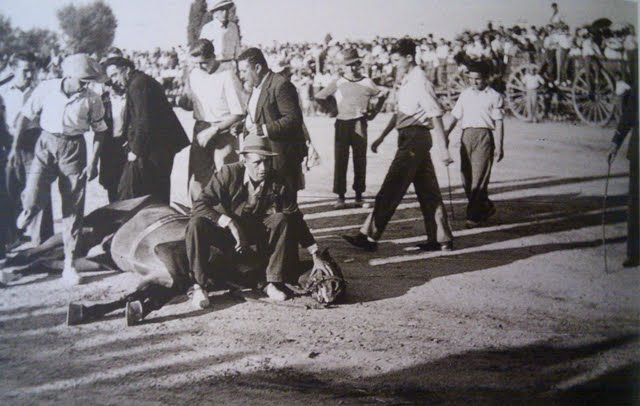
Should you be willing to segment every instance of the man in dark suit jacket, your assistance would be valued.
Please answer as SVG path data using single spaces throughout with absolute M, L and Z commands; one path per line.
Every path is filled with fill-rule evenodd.
M 151 194 L 163 202 L 169 203 L 170 193 L 170 177 L 175 154 L 190 144 L 189 140 L 165 95 L 163 88 L 156 80 L 142 72 L 136 70 L 130 61 L 121 57 L 113 57 L 104 62 L 106 73 L 114 84 L 126 89 L 126 103 L 123 130 L 127 140 L 127 163 L 123 172 L 118 190 L 119 198 L 123 200 Z
M 286 188 L 285 200 L 287 204 L 294 205 L 297 201 L 297 192 L 301 174 L 301 164 L 307 153 L 307 148 L 303 128 L 303 118 L 296 88 L 285 76 L 271 71 L 261 50 L 257 48 L 250 48 L 239 54 L 239 75 L 242 80 L 249 83 L 253 90 L 248 101 L 247 114 L 245 121 L 245 134 L 256 135 L 260 137 L 269 137 L 273 150 L 278 155 L 273 158 L 273 168 L 284 181 Z
M 290 274 L 297 258 L 297 245 L 307 248 L 315 262 L 319 261 L 318 247 L 297 206 L 286 201 L 286 188 L 281 178 L 271 167 L 273 158 L 277 156 L 266 138 L 248 134 L 240 151 L 241 162 L 223 166 L 213 176 L 193 205 L 192 216 L 186 232 L 187 253 L 192 273 L 198 287 L 194 287 L 194 292 L 204 291 L 208 277 L 217 278 L 210 273 L 209 264 L 215 263 L 217 269 L 232 265 L 234 253 L 246 253 L 251 245 L 255 245 L 258 253 L 269 257 L 266 272 L 266 292 L 271 299 L 286 300 L 289 294 L 284 283 L 296 280 L 298 276 Z M 203 308 L 208 304 L 205 291 L 200 297 Z

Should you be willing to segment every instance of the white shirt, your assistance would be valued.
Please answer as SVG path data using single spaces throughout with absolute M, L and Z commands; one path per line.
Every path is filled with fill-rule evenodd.
M 503 120 L 503 99 L 501 95 L 493 89 L 488 86 L 480 91 L 472 88 L 468 88 L 462 91 L 451 113 L 457 120 L 461 120 L 461 125 L 463 129 L 470 128 L 486 128 L 491 130 L 495 130 L 495 120 Z
M 239 53 L 240 45 L 240 38 L 239 29 L 235 22 L 229 21 L 225 28 L 217 18 L 202 26 L 200 37 L 202 39 L 207 39 L 213 42 L 216 59 L 223 61 L 226 60 L 236 59 Z
M 381 91 L 370 78 L 364 77 L 358 80 L 350 80 L 343 77 L 340 77 L 317 94 L 315 98 L 324 99 L 332 95 L 335 95 L 338 110 L 337 119 L 342 120 L 348 120 L 357 119 L 364 116 L 367 111 L 370 99 L 378 95 Z
M 440 44 L 436 49 L 436 53 L 437 57 L 441 60 L 443 60 L 447 58 L 450 50 L 448 45 L 444 44 Z
M 243 115 L 245 110 L 245 105 L 242 99 L 242 86 L 234 71 L 230 70 L 218 70 L 210 74 L 196 66 L 190 73 L 189 78 L 194 104 L 194 119 L 214 123 L 218 123 L 223 121 L 231 115 Z
M 528 73 L 525 73 L 523 80 L 525 84 L 525 86 L 527 90 L 537 90 L 540 86 L 544 84 L 544 81 L 540 75 L 538 74 L 533 75 Z
M 34 120 L 40 112 L 40 127 L 49 133 L 73 136 L 82 134 L 91 129 L 95 132 L 107 131 L 107 126 L 104 120 L 104 107 L 100 96 L 89 89 L 85 89 L 68 97 L 64 92 L 62 88 L 63 79 L 52 79 L 40 83 L 22 108 L 22 115 L 28 119 Z
M 435 117 L 439 117 L 443 115 L 442 109 L 437 99 L 433 85 L 428 79 L 425 73 L 420 67 L 416 66 L 405 75 L 400 86 L 397 91 L 397 113 L 396 128 L 399 129 L 409 126 L 421 126 L 432 127 L 431 119 Z
M 254 88 L 252 92 L 248 101 L 247 108 L 247 115 L 245 121 L 245 128 L 250 132 L 255 132 L 256 130 L 255 118 L 257 113 L 257 106 L 260 95 L 262 91 L 262 87 L 269 76 L 272 75 L 272 72 L 268 72 L 263 78 L 261 82 L 256 86 Z M 267 134 L 266 123 L 262 127 L 264 137 L 268 135 Z
M 22 107 L 32 93 L 34 89 L 30 87 L 28 87 L 22 90 L 17 87 L 10 82 L 10 83 L 0 88 L 0 96 L 4 102 L 5 110 L 5 121 L 10 133 L 15 136 L 15 132 Z M 27 128 L 33 128 L 38 127 L 38 123 L 32 121 L 27 126 Z

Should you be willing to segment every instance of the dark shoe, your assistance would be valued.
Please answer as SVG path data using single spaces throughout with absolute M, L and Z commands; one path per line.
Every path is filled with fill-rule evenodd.
M 623 267 L 628 268 L 634 267 L 638 267 L 640 264 L 640 260 L 637 258 L 626 258 L 623 263 Z
M 453 248 L 453 243 L 451 241 L 443 243 L 433 242 L 421 243 L 416 245 L 416 247 L 420 249 L 422 251 L 451 251 Z
M 348 235 L 343 235 L 342 238 L 352 245 L 359 248 L 372 252 L 377 250 L 377 242 L 373 242 L 368 240 L 367 236 L 359 232 L 356 236 Z
M 495 205 L 494 207 L 493 204 L 484 216 L 483 215 L 482 221 L 486 221 L 488 219 L 492 216 L 495 215 L 496 211 Z
M 68 307 L 67 318 L 66 320 L 67 326 L 72 326 L 76 325 L 81 324 L 86 321 L 85 318 L 86 318 L 87 308 L 81 304 L 73 303 L 69 303 Z
M 125 312 L 125 318 L 127 327 L 133 326 L 140 323 L 143 319 L 144 316 L 142 303 L 139 301 L 135 301 L 126 303 Z

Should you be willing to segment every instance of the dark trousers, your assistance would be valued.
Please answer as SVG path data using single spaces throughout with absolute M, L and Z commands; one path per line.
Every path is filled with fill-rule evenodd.
M 150 195 L 154 196 L 157 200 L 168 204 L 170 200 L 170 185 L 174 154 L 164 156 L 138 157 L 135 161 L 126 163 L 118 186 L 118 196 L 119 200 L 125 200 Z
M 333 192 L 343 196 L 346 192 L 346 185 L 349 156 L 349 149 L 352 149 L 354 176 L 353 190 L 359 194 L 365 192 L 366 184 L 367 123 L 365 118 L 350 120 L 336 120 L 335 124 L 334 173 L 334 177 Z
M 637 125 L 632 130 L 631 138 L 629 144 L 628 156 L 630 163 L 629 190 L 628 205 L 628 216 L 627 223 L 628 227 L 627 246 L 627 257 L 633 259 L 638 259 L 640 256 L 640 236 L 639 195 L 639 163 L 639 145 L 638 141 L 639 137 Z
M 261 219 L 243 216 L 239 221 L 251 243 L 255 245 L 257 252 L 267 258 L 266 282 L 288 282 L 295 281 L 296 275 L 290 275 L 297 262 L 297 247 L 298 241 L 296 237 L 300 235 L 302 217 L 281 213 L 275 213 Z M 195 216 L 191 218 L 186 231 L 187 254 L 194 280 L 201 286 L 205 286 L 209 279 L 220 277 L 214 273 L 225 270 L 229 271 L 233 266 L 233 255 L 236 242 L 228 229 L 220 227 L 207 218 Z
M 495 148 L 493 136 L 491 130 L 480 128 L 468 128 L 463 130 L 460 150 L 462 179 L 465 192 L 468 200 L 467 211 L 467 220 L 480 221 L 486 218 L 486 214 L 493 207 L 493 203 L 488 199 L 488 188 L 491 172 Z
M 412 126 L 399 129 L 398 144 L 398 149 L 375 200 L 374 209 L 360 232 L 378 240 L 392 217 L 410 185 L 413 184 L 419 201 L 424 220 L 426 234 L 429 242 L 436 240 L 441 243 L 452 241 L 452 235 L 448 222 L 446 210 L 443 203 L 434 167 L 429 152 L 432 146 L 432 140 L 429 131 L 426 127 Z
M 123 144 L 126 140 L 122 137 L 115 138 L 110 134 L 104 139 L 100 155 L 100 164 L 99 183 L 104 187 L 108 194 L 108 199 L 110 203 L 117 201 L 119 196 L 118 189 L 124 168 L 127 163 L 127 155 Z

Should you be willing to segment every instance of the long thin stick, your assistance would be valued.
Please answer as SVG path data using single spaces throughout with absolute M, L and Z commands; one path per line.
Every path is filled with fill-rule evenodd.
M 608 189 L 611 167 L 611 162 L 609 162 L 608 167 L 604 193 L 603 202 L 602 225 L 602 239 L 603 247 L 604 263 L 604 267 L 605 273 L 608 273 L 607 253 L 606 236 L 605 224 L 606 220 L 606 206 L 608 193 Z
M 451 220 L 454 221 L 455 219 L 455 214 L 453 206 L 452 197 L 452 190 L 449 165 L 448 167 L 447 165 L 448 188 L 449 198 L 449 202 L 451 214 Z

